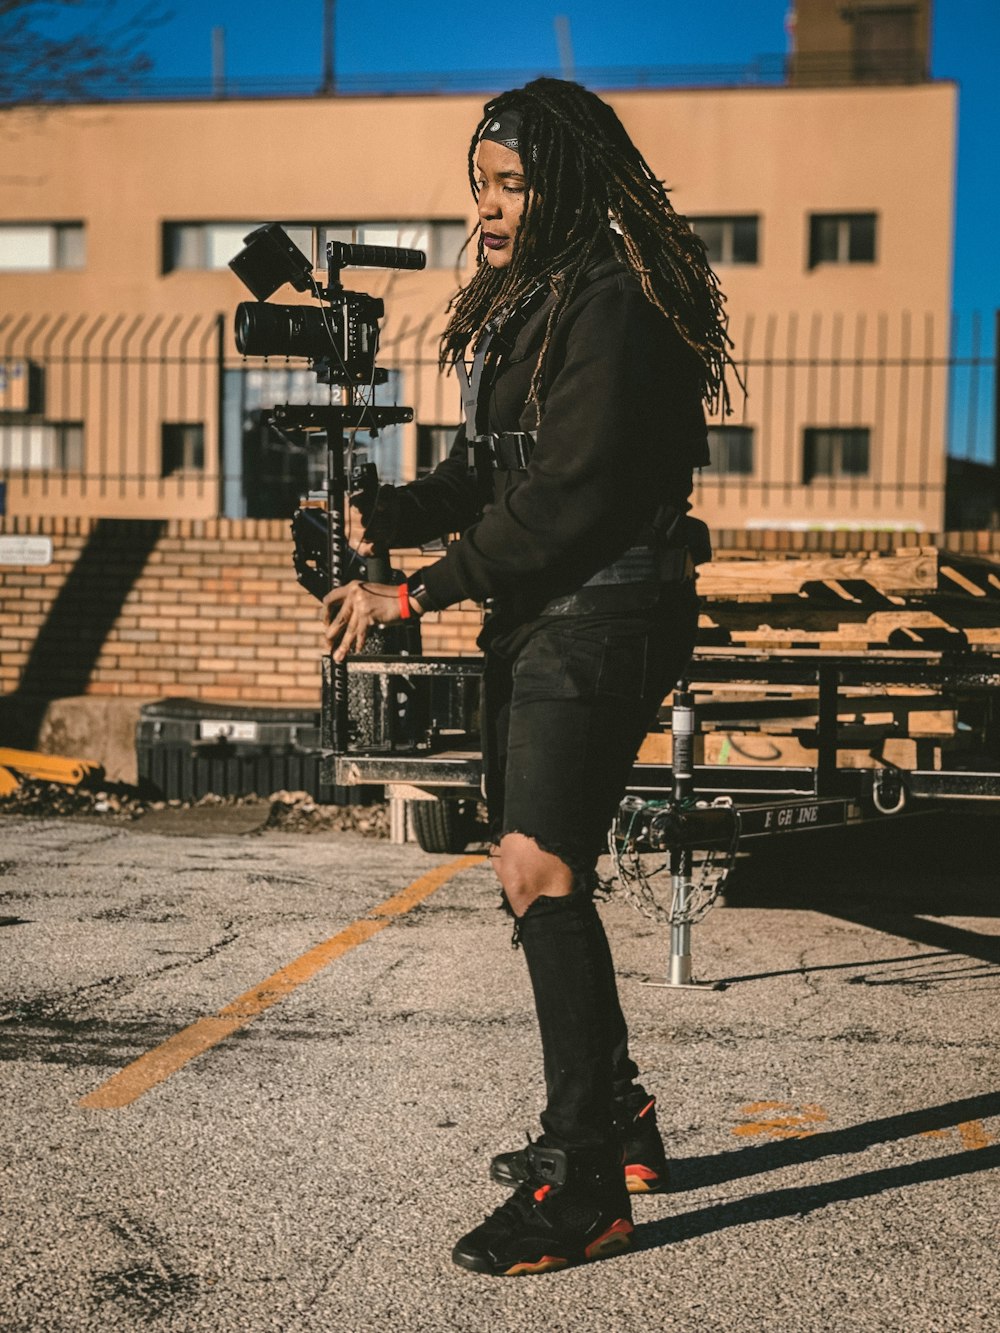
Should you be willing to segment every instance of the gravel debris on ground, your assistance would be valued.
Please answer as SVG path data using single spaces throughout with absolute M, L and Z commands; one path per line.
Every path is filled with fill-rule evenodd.
M 64 816 L 100 817 L 112 822 L 131 822 L 142 818 L 147 812 L 256 804 L 262 801 L 270 803 L 270 811 L 262 828 L 284 832 L 331 832 L 354 831 L 371 838 L 387 839 L 389 835 L 389 812 L 386 803 L 343 806 L 321 803 L 305 791 L 278 791 L 263 797 L 257 795 L 225 796 L 209 793 L 196 800 L 151 801 L 143 797 L 138 788 L 123 783 L 96 789 L 25 779 L 13 792 L 0 798 L 0 815 L 45 817 Z
M 355 831 L 367 837 L 388 839 L 390 833 L 389 810 L 386 803 L 340 806 L 317 803 L 308 793 L 301 791 L 280 791 L 270 795 L 271 811 L 263 828 L 291 832 L 328 832 Z

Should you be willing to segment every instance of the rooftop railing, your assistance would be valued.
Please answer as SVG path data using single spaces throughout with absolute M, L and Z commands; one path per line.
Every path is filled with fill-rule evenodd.
M 338 73 L 332 86 L 325 86 L 318 75 L 305 75 L 288 78 L 231 76 L 187 78 L 144 77 L 126 82 L 111 77 L 79 92 L 49 95 L 40 90 L 6 97 L 8 106 L 28 101 L 35 103 L 87 103 L 113 101 L 232 100 L 378 96 L 487 94 L 519 85 L 539 76 L 567 77 L 567 71 L 551 64 L 501 70 L 495 68 L 436 72 L 367 72 Z M 849 52 L 758 55 L 745 62 L 713 65 L 668 65 L 592 66 L 575 68 L 570 75 L 586 86 L 600 90 L 619 90 L 916 84 L 930 79 L 925 57 L 919 52 L 891 50 L 860 55 Z

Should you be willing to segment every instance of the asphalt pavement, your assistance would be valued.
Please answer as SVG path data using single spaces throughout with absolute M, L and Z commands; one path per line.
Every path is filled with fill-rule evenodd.
M 543 1088 L 527 978 L 485 864 L 352 835 L 263 832 L 263 810 L 233 810 L 164 812 L 126 824 L 86 819 L 0 818 L 0 1328 L 6 1333 L 72 1333 L 154 1329 L 193 1333 L 322 1333 L 690 1330 L 699 1333 L 1000 1330 L 1000 1060 L 1000 888 L 997 822 L 960 817 L 791 839 L 742 862 L 725 897 L 694 930 L 694 975 L 719 987 L 674 991 L 644 984 L 666 975 L 667 931 L 614 896 L 603 905 L 642 1078 L 656 1094 L 673 1164 L 673 1191 L 635 1200 L 636 1250 L 611 1260 L 544 1276 L 496 1280 L 463 1272 L 449 1262 L 452 1243 L 504 1197 L 486 1176 L 489 1157 L 536 1128 Z

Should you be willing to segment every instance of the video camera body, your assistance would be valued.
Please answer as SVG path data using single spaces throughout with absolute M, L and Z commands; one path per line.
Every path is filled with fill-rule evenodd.
M 244 355 L 310 357 L 320 382 L 345 385 L 384 383 L 388 374 L 376 366 L 380 319 L 384 318 L 384 302 L 368 294 L 344 290 L 339 271 L 345 266 L 422 270 L 427 258 L 421 250 L 331 242 L 327 244 L 328 280 L 325 288 L 316 281 L 311 264 L 278 224 L 269 223 L 245 236 L 245 247 L 229 265 L 258 301 L 241 303 L 236 310 L 235 333 L 237 348 Z M 317 306 L 265 304 L 270 296 L 286 282 L 302 293 L 308 291 L 321 303 Z

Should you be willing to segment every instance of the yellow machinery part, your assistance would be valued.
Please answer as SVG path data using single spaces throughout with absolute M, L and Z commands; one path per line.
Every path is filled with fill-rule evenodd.
M 0 796 L 10 794 L 25 778 L 73 786 L 78 785 L 91 775 L 100 771 L 101 766 L 96 761 L 69 758 L 7 748 L 0 748 Z

